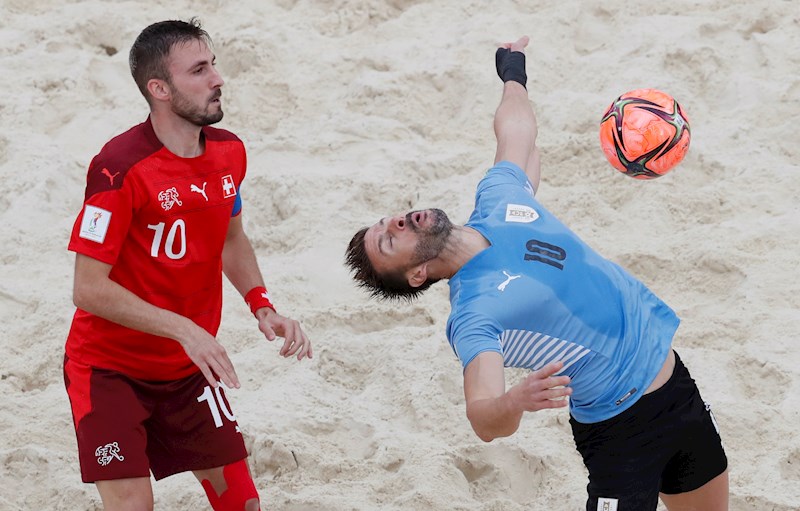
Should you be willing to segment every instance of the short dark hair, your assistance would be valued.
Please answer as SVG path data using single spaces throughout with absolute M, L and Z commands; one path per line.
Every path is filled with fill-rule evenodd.
M 365 243 L 365 235 L 368 229 L 364 227 L 355 234 L 351 240 L 346 251 L 346 264 L 349 268 L 352 276 L 359 286 L 369 292 L 371 297 L 383 300 L 403 300 L 411 302 L 440 279 L 433 280 L 429 279 L 418 287 L 411 287 L 404 275 L 404 270 L 381 274 L 376 271 L 366 252 Z
M 144 29 L 136 39 L 131 48 L 129 55 L 129 64 L 131 73 L 140 91 L 150 104 L 150 98 L 147 92 L 147 82 L 152 79 L 160 79 L 172 83 L 168 68 L 167 57 L 174 46 L 178 44 L 197 40 L 205 43 L 211 48 L 212 42 L 208 33 L 201 28 L 201 22 L 194 17 L 188 21 L 170 20 L 154 23 Z

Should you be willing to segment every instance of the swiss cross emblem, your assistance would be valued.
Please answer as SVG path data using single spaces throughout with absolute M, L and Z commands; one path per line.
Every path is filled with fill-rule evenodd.
M 236 188 L 233 179 L 231 175 L 227 175 L 222 177 L 222 183 L 223 195 L 225 199 L 231 197 L 236 196 Z

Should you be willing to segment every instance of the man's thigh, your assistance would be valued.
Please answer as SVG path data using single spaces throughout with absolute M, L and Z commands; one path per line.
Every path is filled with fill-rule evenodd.
M 148 435 L 151 439 L 146 448 L 153 474 L 157 480 L 179 472 L 203 470 L 226 465 L 245 458 L 247 453 L 237 420 L 222 385 L 212 388 L 200 371 L 179 381 L 169 383 L 169 389 L 159 389 L 159 401 L 146 423 Z
M 83 482 L 149 477 L 151 470 L 157 480 L 179 472 L 223 466 L 246 457 L 247 453 L 235 417 L 222 387 L 211 388 L 200 371 L 180 380 L 157 382 L 137 380 L 113 371 L 94 368 L 65 359 L 65 381 L 72 406 Z
M 667 507 L 669 511 L 691 511 L 695 510 L 712 511 L 727 511 L 729 503 L 729 482 L 727 468 L 723 473 L 719 475 L 699 488 L 687 492 L 676 494 L 661 494 L 660 497 Z
M 659 491 L 670 494 L 681 493 L 699 488 L 724 471 L 727 463 L 715 422 L 688 371 L 676 353 L 676 365 L 670 379 L 660 388 L 644 396 L 629 409 L 615 417 L 597 424 L 581 424 L 571 419 L 576 446 L 589 470 L 589 477 L 587 510 L 625 511 L 629 509 L 642 510 L 654 510 L 657 505 Z
M 148 459 L 146 454 L 147 434 L 143 423 L 149 416 L 148 406 L 140 401 L 130 381 L 122 375 L 111 371 L 96 369 L 65 358 L 64 369 L 65 382 L 72 409 L 78 447 L 82 481 L 87 482 L 134 478 L 149 478 L 150 472 Z
M 629 412 L 598 424 L 584 425 L 572 421 L 576 445 L 588 470 L 587 500 L 586 511 L 651 511 L 657 508 L 662 470 L 668 456 L 661 453 L 668 447 L 657 435 L 653 435 L 638 421 L 634 411 Z

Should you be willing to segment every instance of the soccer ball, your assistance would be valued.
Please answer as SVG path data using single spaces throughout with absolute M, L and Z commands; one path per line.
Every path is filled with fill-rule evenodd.
M 655 89 L 637 89 L 621 95 L 609 106 L 600 123 L 600 140 L 603 152 L 612 166 L 621 172 L 636 179 L 653 179 L 664 175 L 682 161 L 688 149 L 691 136 L 689 121 L 686 114 L 672 96 Z

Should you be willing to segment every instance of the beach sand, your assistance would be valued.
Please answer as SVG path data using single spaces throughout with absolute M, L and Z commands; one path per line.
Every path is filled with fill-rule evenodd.
M 586 472 L 572 442 L 566 410 L 527 414 L 515 436 L 483 444 L 466 420 L 460 365 L 445 340 L 448 287 L 440 282 L 414 305 L 374 303 L 352 284 L 342 262 L 345 246 L 357 228 L 411 208 L 442 207 L 455 222 L 464 223 L 472 208 L 475 186 L 495 157 L 492 118 L 502 90 L 493 65 L 495 44 L 528 35 L 528 90 L 538 118 L 543 177 L 538 199 L 602 254 L 629 269 L 675 309 L 683 321 L 674 343 L 717 416 L 730 462 L 731 510 L 800 510 L 800 177 L 797 120 L 800 114 L 800 16 L 793 1 L 766 0 L 648 3 L 606 2 L 352 0 L 174 1 L 169 8 L 142 1 L 3 0 L 0 4 L 0 64 L 5 92 L 0 96 L 0 201 L 2 256 L 0 275 L 0 510 L 101 510 L 97 489 L 80 481 L 74 432 L 62 375 L 63 345 L 74 309 L 71 298 L 74 255 L 65 249 L 74 219 L 81 208 L 87 165 L 108 139 L 145 119 L 148 109 L 128 73 L 127 52 L 139 31 L 154 21 L 198 16 L 214 39 L 218 68 L 225 78 L 223 127 L 237 133 L 248 147 L 249 169 L 242 191 L 245 223 L 278 311 L 300 320 L 314 343 L 315 359 L 300 363 L 277 356 L 279 345 L 265 342 L 237 291 L 226 282 L 224 315 L 219 337 L 232 355 L 243 388 L 228 393 L 251 454 L 250 465 L 265 509 L 289 511 L 356 510 L 579 510 L 585 499 Z M 599 119 L 615 96 L 635 88 L 657 88 L 672 94 L 690 114 L 693 138 L 687 158 L 670 175 L 646 183 L 627 178 L 608 165 L 598 145 Z M 189 473 L 154 483 L 156 509 L 209 509 L 202 489 Z M 509 384 L 523 375 L 509 370 Z

